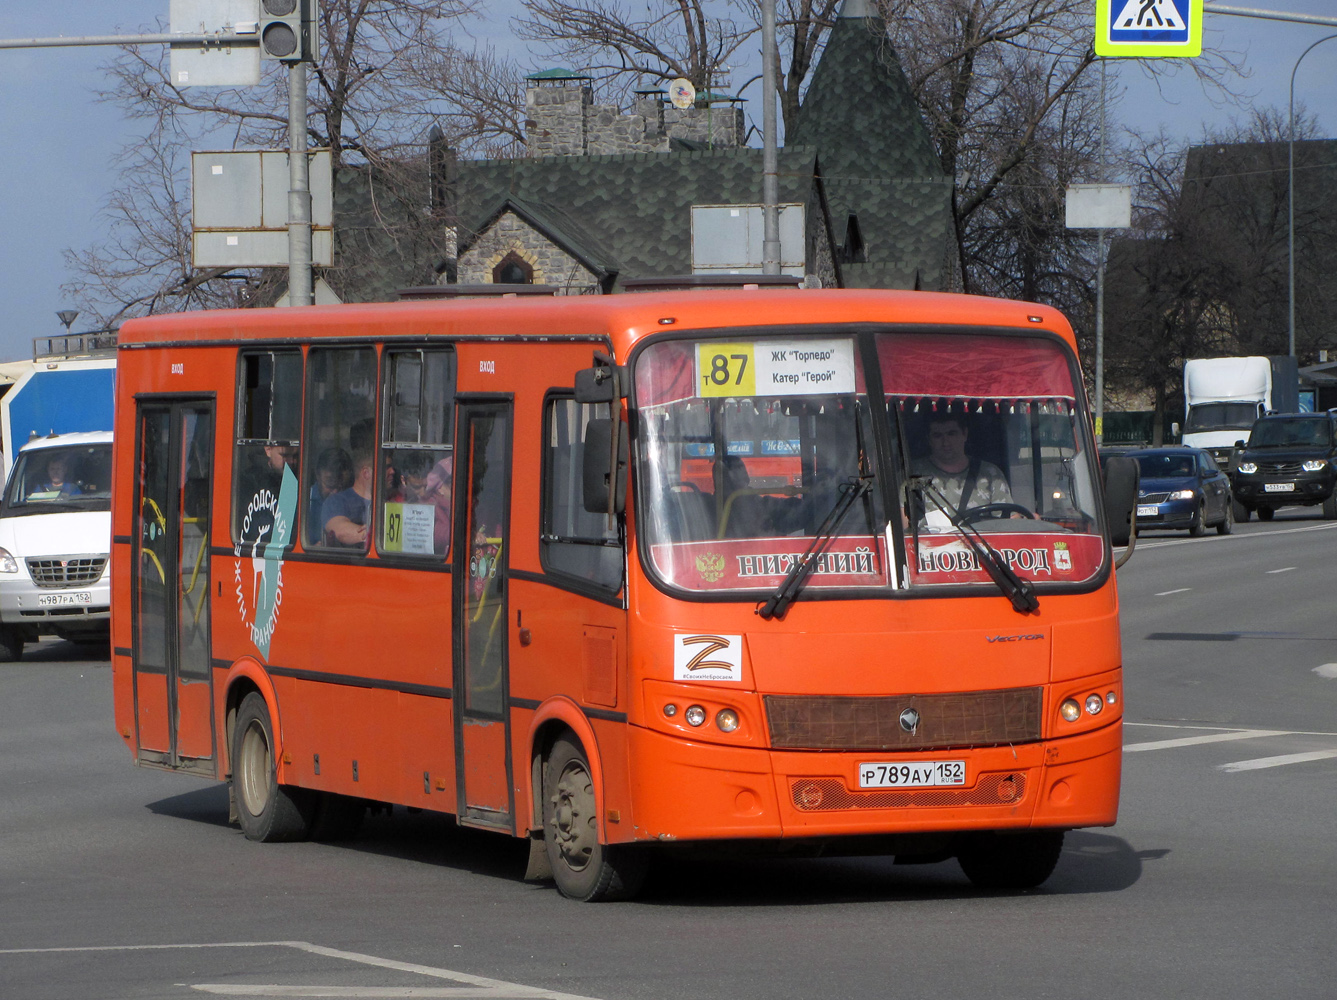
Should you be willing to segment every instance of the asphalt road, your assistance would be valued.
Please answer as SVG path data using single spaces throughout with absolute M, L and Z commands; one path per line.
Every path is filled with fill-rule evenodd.
M 641 902 L 582 906 L 522 880 L 524 848 L 505 838 L 459 830 L 432 814 L 373 819 L 350 845 L 255 845 L 226 824 L 226 793 L 220 785 L 134 768 L 111 727 L 109 664 L 64 642 L 43 641 L 18 664 L 0 665 L 0 999 L 244 996 L 701 998 L 1012 997 L 1330 997 L 1337 993 L 1337 847 L 1337 523 L 1318 520 L 1310 509 L 1240 526 L 1231 538 L 1146 535 L 1121 575 L 1128 720 L 1121 818 L 1116 828 L 1070 833 L 1058 871 L 1036 891 L 993 895 L 974 891 L 954 863 L 909 867 L 874 859 L 681 863 L 663 869 Z

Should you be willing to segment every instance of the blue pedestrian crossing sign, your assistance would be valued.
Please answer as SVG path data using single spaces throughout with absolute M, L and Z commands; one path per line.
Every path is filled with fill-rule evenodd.
M 1095 51 L 1097 55 L 1111 57 L 1191 57 L 1201 55 L 1203 0 L 1096 0 Z

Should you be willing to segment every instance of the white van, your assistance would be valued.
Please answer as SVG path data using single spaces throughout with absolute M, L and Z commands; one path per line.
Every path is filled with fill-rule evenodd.
M 0 662 L 20 659 L 24 644 L 51 633 L 76 642 L 109 643 L 110 611 L 109 559 L 112 438 L 110 431 L 57 435 L 31 440 L 17 454 L 0 505 Z

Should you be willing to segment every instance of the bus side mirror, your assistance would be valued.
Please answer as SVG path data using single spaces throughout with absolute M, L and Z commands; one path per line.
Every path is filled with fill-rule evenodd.
M 593 513 L 608 513 L 611 474 L 609 470 L 613 421 L 607 418 L 589 420 L 586 426 L 583 447 L 583 466 L 582 470 L 583 504 L 586 511 Z M 624 429 L 620 434 L 616 489 L 612 513 L 624 512 L 629 458 L 628 436 Z
M 1137 500 L 1140 477 L 1140 468 L 1136 459 L 1120 456 L 1111 456 L 1105 460 L 1104 485 L 1104 497 L 1106 521 L 1109 529 L 1111 544 L 1116 547 L 1127 546 L 1133 533 L 1133 516 Z
M 575 375 L 575 398 L 578 403 L 614 403 L 614 389 L 616 385 L 618 399 L 625 398 L 627 390 L 627 371 L 625 366 L 618 366 L 610 364 L 598 364 L 591 368 L 577 371 Z

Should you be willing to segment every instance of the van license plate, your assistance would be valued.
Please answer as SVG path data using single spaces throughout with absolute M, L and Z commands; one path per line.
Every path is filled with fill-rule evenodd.
M 43 607 L 77 605 L 91 605 L 91 592 L 75 592 L 58 594 L 38 595 L 38 605 Z
M 1293 492 L 1296 488 L 1296 484 L 1292 482 L 1284 483 L 1268 483 L 1264 485 L 1265 492 L 1273 493 L 1278 492 Z
M 966 776 L 964 760 L 943 760 L 937 761 L 862 763 L 858 765 L 859 788 L 958 786 L 965 784 Z

